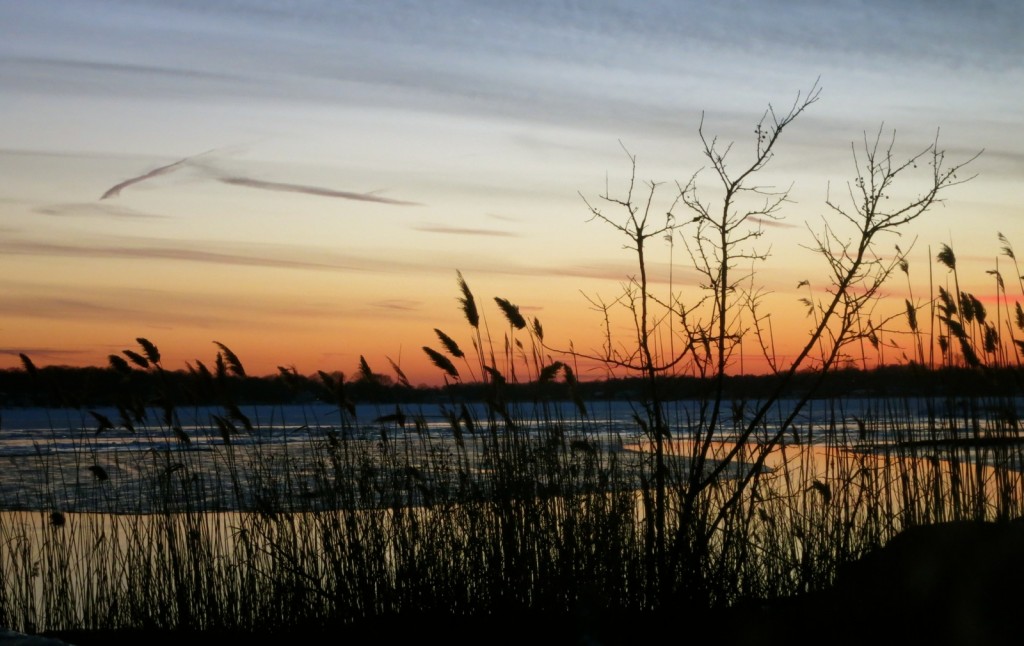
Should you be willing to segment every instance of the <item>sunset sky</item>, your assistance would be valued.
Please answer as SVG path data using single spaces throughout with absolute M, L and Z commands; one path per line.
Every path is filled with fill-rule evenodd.
M 952 162 L 985 151 L 968 169 L 979 177 L 944 194 L 946 201 L 899 237 L 882 240 L 879 253 L 909 247 L 915 301 L 927 298 L 929 263 L 936 284 L 946 281 L 947 270 L 931 261 L 941 244 L 951 244 L 960 262 L 961 287 L 991 297 L 1001 231 L 1024 254 L 1024 3 L 1006 2 L 781 1 L 395 2 L 227 0 L 0 0 L 0 368 L 18 366 L 23 352 L 37 364 L 100 365 L 142 335 L 160 346 L 167 369 L 214 360 L 217 340 L 232 348 L 252 374 L 271 374 L 279 366 L 354 373 L 361 355 L 383 374 L 394 359 L 415 384 L 440 381 L 420 346 L 440 347 L 433 328 L 441 328 L 468 349 L 472 337 L 459 309 L 456 270 L 463 272 L 498 344 L 507 327 L 493 297 L 507 299 L 541 321 L 553 349 L 599 347 L 602 320 L 586 296 L 614 299 L 635 267 L 614 230 L 590 219 L 584 199 L 622 190 L 631 170 L 622 146 L 637 157 L 637 179 L 661 182 L 655 212 L 665 212 L 681 183 L 705 165 L 697 134 L 703 111 L 705 132 L 731 142 L 736 166 L 750 159 L 756 122 L 769 104 L 784 110 L 820 78 L 821 98 L 786 131 L 761 183 L 793 188 L 783 224 L 768 228 L 762 246 L 772 254 L 755 277 L 771 294 L 779 354 L 810 327 L 798 298 L 828 286 L 820 259 L 803 247 L 820 224 L 829 183 L 834 197 L 853 176 L 851 143 L 896 130 L 896 153 L 908 156 L 938 139 Z M 651 250 L 658 293 L 667 293 L 670 258 L 674 288 L 697 297 L 682 245 L 664 243 Z M 908 286 L 902 274 L 888 289 L 893 312 L 902 310 Z M 925 177 L 908 175 L 899 188 L 910 195 L 925 188 Z M 718 202 L 710 173 L 700 175 L 706 200 Z M 999 269 L 1014 276 L 1004 256 Z

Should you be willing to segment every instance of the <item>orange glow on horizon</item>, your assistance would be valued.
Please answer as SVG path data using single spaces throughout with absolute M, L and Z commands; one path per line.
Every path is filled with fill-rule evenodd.
M 178 324 L 163 325 L 111 318 L 101 311 L 71 319 L 7 316 L 4 329 L 8 349 L 0 357 L 0 368 L 21 368 L 18 352 L 26 353 L 36 365 L 107 366 L 108 355 L 138 349 L 135 337 L 146 337 L 160 348 L 165 369 L 180 370 L 200 360 L 208 366 L 215 364 L 218 340 L 237 353 L 249 375 L 276 375 L 279 366 L 307 375 L 338 371 L 351 378 L 357 374 L 361 355 L 374 371 L 398 381 L 390 362 L 398 364 L 413 386 L 440 386 L 445 376 L 421 349 L 425 346 L 444 351 L 433 328 L 441 329 L 461 346 L 469 362 L 453 361 L 465 381 L 480 380 L 472 330 L 463 317 L 454 278 L 437 280 L 439 296 L 423 290 L 413 299 L 381 290 L 364 300 L 382 303 L 382 307 L 361 311 L 340 307 L 336 317 L 318 312 L 283 315 L 270 309 L 258 319 L 198 326 Z M 630 375 L 624 369 L 612 369 L 593 358 L 601 355 L 606 341 L 602 314 L 570 287 L 575 281 L 545 281 L 466 275 L 484 320 L 481 329 L 487 357 L 493 352 L 499 371 L 508 370 L 503 348 L 510 329 L 489 293 L 536 295 L 520 308 L 529 322 L 539 318 L 544 330 L 543 362 L 560 361 L 570 364 L 580 381 Z M 838 366 L 872 367 L 883 364 L 898 364 L 916 358 L 915 345 L 905 326 L 905 287 L 893 280 L 872 315 L 876 323 L 887 316 L 891 321 L 879 333 L 882 343 L 876 348 L 866 341 L 849 346 Z M 761 323 L 768 353 L 775 355 L 775 366 L 784 371 L 806 341 L 814 322 L 799 299 L 808 293 L 806 288 L 782 290 L 765 299 L 764 313 L 772 316 Z M 733 349 L 728 374 L 765 374 L 771 371 L 749 321 L 742 348 Z M 620 310 L 612 319 L 615 349 L 624 354 L 636 344 L 628 313 Z M 528 379 L 536 369 L 521 356 L 535 348 L 527 329 L 512 334 L 524 347 L 516 352 L 516 373 L 520 381 Z M 926 356 L 941 364 L 926 303 L 919 302 L 919 315 Z M 668 341 L 667 322 L 656 336 L 662 357 L 681 350 L 686 343 L 676 326 L 674 341 Z M 616 294 L 620 284 L 592 281 L 592 293 Z M 691 375 L 696 373 L 683 362 L 674 374 Z M 927 285 L 914 285 L 914 294 L 927 294 Z M 812 293 L 821 298 L 829 292 L 818 286 Z M 573 294 L 574 303 L 561 298 L 563 293 Z M 818 348 L 804 368 L 812 368 Z M 494 290 L 507 283 L 519 288 Z M 694 287 L 679 286 L 683 294 Z M 990 295 L 978 299 L 991 304 Z

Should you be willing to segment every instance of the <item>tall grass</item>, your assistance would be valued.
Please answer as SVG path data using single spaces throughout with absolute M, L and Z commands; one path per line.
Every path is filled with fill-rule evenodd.
M 567 364 L 542 364 L 539 347 L 512 343 L 509 357 L 539 382 L 530 398 L 501 385 L 505 374 L 486 361 L 489 391 L 485 402 L 461 400 L 454 388 L 441 409 L 446 425 L 432 425 L 415 406 L 383 407 L 373 420 L 357 419 L 343 379 L 323 374 L 323 395 L 337 405 L 337 422 L 290 427 L 250 420 L 222 385 L 230 371 L 244 372 L 237 357 L 218 356 L 208 385 L 222 396 L 221 410 L 184 440 L 178 391 L 150 393 L 159 406 L 122 407 L 135 434 L 152 438 L 153 449 L 99 450 L 94 443 L 116 423 L 82 411 L 69 428 L 81 428 L 72 454 L 39 453 L 33 461 L 47 480 L 42 501 L 24 494 L 7 503 L 35 508 L 0 513 L 0 622 L 20 630 L 119 629 L 275 630 L 322 629 L 390 616 L 485 616 L 518 611 L 645 611 L 680 603 L 712 607 L 821 589 L 830 585 L 838 568 L 909 526 L 959 518 L 999 520 L 1018 517 L 1024 510 L 1020 477 L 1024 471 L 1016 398 L 999 396 L 963 398 L 945 396 L 815 400 L 765 457 L 757 440 L 773 438 L 782 419 L 764 419 L 733 465 L 702 491 L 688 523 L 700 523 L 710 539 L 682 523 L 681 505 L 694 463 L 684 429 L 693 426 L 694 402 L 668 402 L 666 425 L 674 431 L 666 453 L 665 563 L 653 563 L 652 500 L 656 467 L 640 401 L 633 432 L 609 432 L 597 401 L 564 407 L 544 395 L 556 376 L 571 387 L 576 377 Z M 705 470 L 727 458 L 732 448 L 727 436 L 709 447 Z M 742 429 L 750 408 L 737 400 L 731 410 L 733 424 Z M 761 465 L 745 485 L 748 466 L 761 457 Z M 160 371 L 157 361 L 132 370 Z
M 386 381 L 361 356 L 355 380 L 320 371 L 318 398 L 334 407 L 329 424 L 310 409 L 299 426 L 247 413 L 231 384 L 247 375 L 239 357 L 220 342 L 212 368 L 196 360 L 185 383 L 164 370 L 157 346 L 146 339 L 108 360 L 124 387 L 116 418 L 83 407 L 22 356 L 37 385 L 66 403 L 33 454 L 17 461 L 22 488 L 0 475 L 9 511 L 0 512 L 0 624 L 27 631 L 84 629 L 323 630 L 371 620 L 431 616 L 471 618 L 540 611 L 585 616 L 676 608 L 707 609 L 819 590 L 831 585 L 839 568 L 911 526 L 960 519 L 1009 521 L 1024 512 L 1018 387 L 995 383 L 989 394 L 959 394 L 940 389 L 872 398 L 812 396 L 827 374 L 868 357 L 909 338 L 907 364 L 922 372 L 939 348 L 940 368 L 967 371 L 975 381 L 1018 378 L 1024 320 L 1020 303 L 1010 304 L 997 264 L 998 311 L 991 318 L 981 300 L 961 289 L 954 250 L 944 245 L 935 260 L 949 270 L 949 281 L 921 304 L 909 292 L 895 313 L 879 318 L 882 285 L 898 270 L 909 272 L 904 251 L 890 258 L 874 250 L 876 236 L 892 232 L 925 213 L 968 162 L 948 166 L 934 144 L 900 164 L 880 137 L 865 143 L 865 159 L 850 187 L 851 205 L 827 202 L 838 223 L 825 222 L 812 247 L 826 263 L 829 285 L 803 284 L 812 332 L 792 363 L 775 358 L 771 317 L 758 309 L 764 294 L 736 264 L 768 259 L 750 246 L 788 200 L 752 180 L 771 161 L 780 132 L 819 98 L 817 84 L 784 115 L 769 108 L 756 128 L 755 159 L 737 174 L 725 161 L 730 147 L 698 131 L 723 194 L 720 212 L 699 194 L 696 178 L 681 186 L 663 225 L 652 224 L 655 182 L 645 200 L 634 195 L 636 163 L 624 198 L 602 197 L 606 204 L 625 213 L 621 222 L 588 203 L 594 219 L 617 228 L 637 255 L 638 272 L 615 301 L 591 300 L 606 320 L 605 348 L 592 356 L 549 348 L 539 319 L 529 320 L 509 298 L 493 298 L 505 324 L 491 329 L 462 273 L 456 275 L 470 342 L 450 330 L 433 329 L 441 348 L 422 347 L 443 378 L 439 423 L 423 407 L 396 400 L 361 418 L 352 393 Z M 654 242 L 693 227 L 686 249 L 704 283 L 688 307 L 680 294 L 655 297 L 647 273 Z M 580 394 L 577 359 L 601 361 L 610 373 L 637 376 L 628 429 L 609 424 L 612 401 L 589 401 Z M 756 341 L 773 371 L 765 390 L 735 391 L 726 385 L 745 336 Z M 923 196 L 903 206 L 886 207 L 892 181 L 919 162 L 932 168 Z M 611 310 L 626 308 L 630 343 L 612 340 Z M 685 398 L 673 399 L 667 386 L 680 374 L 700 377 Z M 116 430 L 139 440 L 119 449 L 103 442 Z M 939 326 L 920 324 L 926 305 Z M 281 368 L 281 379 L 299 381 L 294 370 Z M 391 361 L 398 383 L 409 384 L 399 366 Z M 1004 255 L 1016 262 L 1007 240 L 1000 235 Z M 671 214 L 678 205 L 690 211 L 687 219 Z M 219 405 L 208 413 L 198 403 L 213 400 Z

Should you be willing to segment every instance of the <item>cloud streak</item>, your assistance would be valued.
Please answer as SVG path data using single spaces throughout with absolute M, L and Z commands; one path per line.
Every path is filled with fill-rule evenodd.
M 417 311 L 422 309 L 423 303 L 419 301 L 415 301 L 406 299 L 393 299 L 369 303 L 374 307 L 394 311 Z
M 751 216 L 747 219 L 760 226 L 771 228 L 799 228 L 799 225 L 794 224 L 779 220 L 767 218 L 762 218 Z
M 13 255 L 37 255 L 71 257 L 139 259 L 151 260 L 160 259 L 208 263 L 226 265 L 317 270 L 342 270 L 360 268 L 339 262 L 318 262 L 288 258 L 277 258 L 239 253 L 228 253 L 205 250 L 201 248 L 188 248 L 187 242 L 180 246 L 150 246 L 65 244 L 33 241 L 6 242 L 0 242 L 0 252 Z
M 18 356 L 23 353 L 31 359 L 39 357 L 45 357 L 51 359 L 55 358 L 72 357 L 80 356 L 88 353 L 88 351 L 63 348 L 45 347 L 0 347 L 0 355 Z
M 149 237 L 113 237 L 113 242 L 81 240 L 67 241 L 32 240 L 12 238 L 0 239 L 0 254 L 120 260 L 175 261 L 225 266 L 302 270 L 306 271 L 395 273 L 410 272 L 448 273 L 454 271 L 450 257 L 444 252 L 404 257 L 400 260 L 386 254 L 372 257 L 340 253 L 316 247 L 269 244 L 249 245 L 223 241 L 171 240 Z M 577 278 L 620 281 L 635 273 L 637 269 L 628 263 L 604 262 L 587 265 L 526 265 L 504 262 L 487 256 L 462 259 L 463 272 L 513 276 Z M 650 263 L 652 282 L 666 282 L 669 269 L 660 263 Z M 382 300 L 374 304 L 378 307 L 395 310 L 414 305 L 398 301 Z M 677 279 L 682 280 L 693 270 L 676 268 Z
M 163 329 L 185 326 L 209 329 L 237 326 L 239 319 L 235 313 L 243 310 L 266 326 L 275 327 L 286 324 L 292 328 L 307 328 L 312 322 L 337 320 L 346 313 L 345 307 L 335 303 L 309 303 L 299 296 L 289 293 L 255 301 L 249 296 L 232 292 L 209 294 L 200 294 L 172 289 L 130 288 L 109 286 L 75 287 L 45 283 L 13 284 L 0 280 L 0 288 L 8 289 L 8 295 L 0 304 L 0 314 L 9 317 L 26 317 L 57 321 L 70 322 L 76 325 L 117 322 L 110 327 L 142 326 Z
M 28 316 L 58 320 L 72 318 L 78 321 L 85 320 L 122 320 L 139 315 L 139 309 L 106 304 L 93 300 L 87 300 L 52 293 L 48 294 L 36 294 L 17 296 L 9 296 L 0 307 L 0 312 L 10 316 Z
M 99 199 L 103 200 L 118 196 L 122 190 L 130 186 L 161 175 L 167 174 L 184 165 L 190 161 L 193 157 L 187 157 L 166 165 L 159 167 L 143 174 L 122 181 L 116 184 L 103 193 Z
M 0 239 L 0 255 L 38 256 L 122 260 L 140 260 L 148 263 L 163 260 L 228 266 L 337 272 L 375 272 L 391 274 L 403 272 L 449 272 L 448 255 L 428 253 L 405 257 L 367 256 L 343 253 L 315 246 L 272 244 L 244 244 L 221 240 L 173 240 L 144 236 L 114 236 L 98 240 L 57 241 L 13 238 Z
M 139 175 L 128 178 L 107 189 L 100 197 L 101 201 L 119 196 L 122 190 L 139 183 L 173 172 L 186 165 L 190 165 L 200 168 L 217 181 L 228 185 L 261 190 L 305 194 L 315 196 L 403 206 L 422 206 L 417 202 L 396 199 L 381 196 L 373 192 L 359 192 L 334 189 L 317 186 L 262 180 L 240 176 L 225 176 L 206 164 L 196 164 L 195 160 L 218 150 L 212 149 L 197 155 L 189 156 Z
M 300 193 L 318 196 L 405 206 L 420 206 L 420 203 L 383 197 L 372 193 L 362 193 L 330 189 L 319 187 L 287 183 L 265 181 L 242 177 L 219 177 L 217 181 L 232 185 L 265 190 Z
M 451 227 L 436 225 L 422 225 L 414 227 L 415 230 L 423 232 L 448 234 L 465 235 L 489 236 L 498 237 L 521 237 L 517 234 L 505 231 L 459 227 Z
M 29 57 L 19 57 L 11 59 L 14 64 L 55 68 L 63 68 L 75 73 L 84 70 L 135 75 L 141 78 L 150 77 L 156 75 L 174 77 L 204 79 L 221 82 L 244 80 L 239 76 L 186 68 L 177 68 L 149 65 L 143 65 L 119 62 L 112 62 L 81 60 L 65 58 Z
M 41 206 L 33 209 L 35 213 L 57 217 L 87 217 L 91 216 L 124 219 L 165 219 L 169 216 L 146 213 L 127 208 L 104 204 L 80 203 L 66 203 Z

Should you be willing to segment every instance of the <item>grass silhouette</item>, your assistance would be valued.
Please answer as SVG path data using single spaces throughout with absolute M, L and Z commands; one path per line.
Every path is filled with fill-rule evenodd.
M 396 625 L 504 629 L 503 637 L 524 639 L 527 621 L 560 618 L 561 637 L 616 640 L 656 635 L 655 617 L 700 618 L 768 604 L 785 615 L 787 599 L 802 602 L 790 620 L 814 622 L 804 614 L 836 599 L 835 582 L 868 596 L 886 588 L 872 562 L 918 569 L 964 549 L 1013 568 L 1010 521 L 1024 512 L 1019 403 L 1021 309 L 1002 289 L 997 314 L 990 318 L 980 298 L 960 289 L 954 251 L 944 244 L 935 260 L 952 272 L 953 292 L 942 286 L 922 305 L 909 296 L 893 314 L 878 319 L 879 288 L 897 271 L 909 272 L 904 250 L 889 258 L 874 251 L 875 239 L 921 217 L 944 190 L 963 182 L 935 144 L 897 163 L 891 142 L 867 139 L 850 192 L 853 204 L 826 203 L 851 234 L 828 221 L 812 239 L 833 283 L 820 289 L 801 282 L 812 331 L 793 362 L 774 357 L 770 317 L 758 310 L 762 292 L 736 264 L 768 260 L 754 247 L 765 219 L 777 219 L 787 194 L 765 192 L 752 178 L 768 164 L 782 131 L 818 98 L 817 84 L 784 114 L 768 109 L 755 129 L 755 155 L 746 167 L 725 164 L 730 147 L 698 131 L 725 205 L 712 212 L 695 179 L 680 185 L 664 222 L 648 221 L 658 184 L 637 184 L 635 156 L 625 194 L 588 205 L 592 219 L 619 230 L 637 255 L 638 271 L 615 300 L 591 299 L 608 327 L 602 352 L 559 351 L 546 344 L 543 326 L 505 297 L 492 300 L 508 326 L 493 334 L 462 272 L 455 273 L 469 340 L 434 327 L 441 350 L 421 348 L 445 379 L 436 420 L 417 402 L 389 400 L 368 417 L 358 406 L 358 392 L 391 392 L 362 355 L 354 378 L 323 371 L 308 379 L 283 366 L 277 379 L 333 407 L 329 423 L 302 403 L 303 423 L 285 423 L 284 410 L 257 417 L 240 400 L 238 385 L 248 378 L 241 359 L 222 342 L 212 364 L 189 363 L 187 378 L 164 368 L 157 345 L 145 338 L 110 358 L 102 376 L 117 383 L 116 415 L 91 409 L 23 354 L 24 376 L 60 407 L 21 465 L 0 517 L 0 624 L 27 632 L 52 631 L 88 638 L 89 631 L 128 635 L 322 635 L 337 631 L 396 634 Z M 908 374 L 920 376 L 918 392 L 867 398 L 847 391 L 821 396 L 830 376 L 875 352 L 881 365 L 892 338 L 909 339 Z M 696 298 L 654 295 L 647 277 L 649 242 L 680 234 L 692 227 L 686 250 L 704 281 Z M 601 361 L 610 374 L 633 376 L 627 428 L 611 423 L 613 399 L 586 399 L 577 377 L 579 360 Z M 771 373 L 758 389 L 732 389 L 729 374 L 744 334 L 764 351 Z M 931 166 L 921 197 L 890 207 L 884 200 L 894 179 L 918 163 Z M 939 368 L 963 371 L 980 390 L 958 393 L 934 386 L 933 346 L 939 346 Z M 626 316 L 629 343 L 612 338 L 617 316 Z M 937 547 L 931 552 L 901 547 L 930 539 Z M 391 363 L 399 388 L 411 392 L 399 365 Z M 935 309 L 927 332 L 919 313 Z M 613 624 L 624 617 L 639 620 L 626 629 Z M 1009 242 L 1001 235 L 1005 255 L 1015 261 Z M 973 586 L 954 577 L 948 586 Z M 116 433 L 125 445 L 106 443 Z

